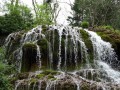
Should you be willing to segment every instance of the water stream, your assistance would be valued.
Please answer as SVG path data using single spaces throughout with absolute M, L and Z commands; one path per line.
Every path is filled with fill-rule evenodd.
M 117 86 L 116 84 L 120 85 L 120 72 L 115 70 L 118 64 L 117 56 L 111 44 L 108 42 L 103 41 L 100 36 L 98 36 L 95 32 L 85 29 L 84 32 L 87 32 L 92 43 L 93 49 L 93 57 L 94 61 L 92 64 L 89 59 L 90 59 L 87 46 L 86 45 L 82 37 L 81 29 L 79 28 L 73 28 L 69 26 L 65 26 L 61 25 L 56 26 L 52 25 L 54 26 L 46 26 L 46 29 L 47 28 L 45 32 L 43 31 L 42 26 L 39 26 L 26 33 L 22 34 L 20 41 L 20 46 L 14 51 L 14 55 L 19 57 L 20 58 L 15 58 L 16 62 L 16 65 L 19 71 L 21 71 L 20 69 L 24 67 L 22 65 L 24 61 L 22 60 L 25 52 L 22 49 L 26 44 L 31 43 L 36 46 L 36 57 L 35 55 L 37 65 L 38 65 L 40 71 L 42 71 L 43 70 L 41 68 L 45 67 L 50 69 L 57 70 L 61 73 L 60 74 L 52 76 L 54 79 L 47 80 L 47 76 L 42 79 L 37 79 L 33 85 L 33 89 L 31 90 L 36 90 L 36 87 L 38 87 L 38 90 L 42 90 L 43 86 L 43 82 L 47 84 L 46 85 L 45 90 L 59 90 L 59 84 L 63 84 L 68 83 L 71 85 L 75 85 L 76 86 L 76 90 L 82 90 L 84 86 L 85 82 L 87 82 L 87 87 L 92 88 L 97 85 L 97 90 L 111 90 L 111 88 L 115 88 L 113 89 L 116 90 Z M 31 80 L 41 73 L 41 72 L 37 73 L 37 74 L 33 72 L 33 75 L 27 78 L 29 79 L 25 80 L 18 80 L 18 81 L 15 87 L 15 90 L 19 90 L 20 85 L 24 85 L 25 82 Z M 8 48 L 12 48 L 13 43 L 11 38 L 17 38 L 18 33 L 12 33 L 14 34 L 10 34 L 6 40 L 6 42 L 5 46 L 11 46 Z M 48 42 L 41 45 L 44 45 L 42 46 L 37 42 L 41 40 L 45 40 Z M 32 83 L 29 83 L 27 86 L 31 87 Z M 47 53 L 43 52 L 44 48 L 45 49 Z M 47 44 L 47 47 L 42 47 Z M 25 86 L 23 90 L 27 90 L 25 88 Z M 34 56 L 30 57 L 33 58 Z

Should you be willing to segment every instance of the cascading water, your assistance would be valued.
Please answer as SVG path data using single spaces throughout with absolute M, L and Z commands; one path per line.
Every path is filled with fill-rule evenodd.
M 37 45 L 36 44 L 37 48 L 37 54 L 36 58 L 38 61 L 39 66 L 41 69 L 41 60 L 40 47 Z
M 106 72 L 111 79 L 113 79 L 114 82 L 120 82 L 120 72 L 116 71 L 111 68 L 111 66 L 114 67 L 117 67 L 120 61 L 118 59 L 117 61 L 116 52 L 115 54 L 114 50 L 109 42 L 106 42 L 102 40 L 100 36 L 99 36 L 94 32 L 86 30 L 89 34 L 92 42 L 93 43 L 94 51 L 94 58 L 95 60 L 93 61 L 96 61 L 98 66 L 101 68 L 101 66 L 103 70 L 106 71 Z M 110 66 L 108 65 L 112 65 Z
M 95 60 L 99 60 L 104 61 L 110 64 L 111 65 L 115 63 L 112 62 L 116 62 L 114 61 L 119 62 L 117 59 L 116 55 L 114 51 L 114 50 L 109 42 L 106 42 L 102 40 L 100 36 L 99 36 L 94 32 L 86 30 L 89 34 L 90 36 L 90 38 L 93 44 L 94 52 L 94 58 Z M 117 65 L 113 65 L 115 66 Z
M 12 53 L 13 57 L 12 56 L 8 57 L 8 59 L 12 59 L 16 62 L 15 63 L 13 62 L 17 67 L 18 70 L 23 73 L 26 72 L 33 72 L 33 74 L 28 73 L 28 77 L 22 80 L 18 80 L 18 81 L 15 87 L 15 90 L 20 90 L 22 87 L 22 90 L 29 90 L 32 88 L 32 90 L 58 90 L 66 88 L 73 88 L 70 90 L 84 90 L 85 87 L 86 89 L 85 90 L 111 90 L 112 88 L 116 88 L 120 89 L 119 85 L 120 83 L 120 72 L 113 69 L 111 69 L 116 67 L 119 60 L 117 60 L 117 56 L 112 47 L 110 43 L 103 41 L 95 32 L 87 30 L 81 30 L 81 28 L 73 28 L 69 26 L 64 26 L 60 25 L 56 26 L 52 25 L 54 26 L 39 26 L 27 32 L 22 32 L 10 34 L 6 40 L 6 42 L 5 46 L 7 50 L 6 54 L 7 53 Z M 93 48 L 93 60 L 91 59 L 88 46 L 85 41 L 83 36 L 84 36 L 82 32 L 84 32 L 88 34 L 88 38 L 86 38 L 91 40 L 91 45 Z M 50 71 L 46 73 L 46 72 L 43 71 L 48 69 L 53 70 L 55 70 L 55 72 Z M 41 72 L 36 72 L 36 71 L 40 71 Z M 27 85 L 27 89 L 26 89 L 26 85 Z M 17 46 L 14 48 L 12 47 Z
M 59 29 L 58 33 L 59 31 L 59 59 L 58 66 L 58 70 L 60 70 L 61 62 L 61 41 L 62 37 L 63 27 L 59 28 L 61 27 L 58 27 Z

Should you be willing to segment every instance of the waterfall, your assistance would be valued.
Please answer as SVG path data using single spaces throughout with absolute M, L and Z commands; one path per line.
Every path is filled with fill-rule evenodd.
M 60 70 L 61 66 L 61 41 L 62 37 L 63 27 L 57 27 L 60 29 L 58 30 L 59 36 L 59 59 L 58 66 L 58 70 Z
M 110 64 L 112 64 L 113 59 L 115 61 L 117 61 L 117 58 L 115 53 L 114 50 L 109 42 L 106 42 L 102 40 L 100 36 L 99 36 L 94 32 L 86 30 L 89 34 L 90 36 L 91 42 L 92 40 L 94 50 L 94 54 L 95 58 L 93 59 L 98 60 L 104 61 Z
M 6 44 L 5 45 L 7 53 L 11 54 L 13 55 L 12 59 L 11 56 L 12 55 L 8 56 L 8 60 L 10 56 L 10 60 L 14 59 L 16 67 L 20 73 L 21 72 L 34 72 L 31 74 L 29 73 L 28 78 L 26 78 L 22 80 L 18 80 L 16 85 L 15 86 L 15 90 L 19 90 L 19 88 L 24 88 L 24 90 L 26 90 L 26 87 L 22 86 L 25 84 L 28 88 L 28 89 L 32 88 L 32 90 L 44 90 L 60 90 L 57 88 L 67 88 L 63 85 L 69 84 L 71 88 L 75 88 L 75 90 L 81 90 L 86 87 L 91 89 L 96 87 L 97 89 L 96 90 L 102 89 L 103 90 L 110 90 L 111 87 L 115 89 L 120 82 L 120 72 L 115 68 L 117 64 L 119 61 L 115 52 L 110 43 L 108 42 L 103 41 L 100 36 L 98 36 L 95 32 L 87 30 L 87 29 L 83 30 L 80 28 L 75 28 L 68 26 L 59 25 L 55 26 L 56 25 L 51 25 L 49 26 L 39 26 L 27 32 L 23 32 L 13 33 L 8 36 L 6 40 Z M 88 38 L 90 42 L 91 40 L 91 45 L 93 48 L 93 59 L 91 63 L 91 61 L 90 54 L 89 49 L 84 37 L 82 32 L 84 32 L 88 35 L 87 40 Z M 52 73 L 52 71 L 45 72 L 43 71 L 48 69 L 57 71 Z
M 36 58 L 38 62 L 39 68 L 41 68 L 41 58 L 40 47 L 37 45 L 36 44 L 37 48 L 37 54 Z
M 103 41 L 100 36 L 99 36 L 94 32 L 88 30 L 84 30 L 89 33 L 91 41 L 92 41 L 94 50 L 94 59 L 97 63 L 97 64 L 99 67 L 100 68 L 104 70 L 111 79 L 113 79 L 113 82 L 118 83 L 120 83 L 120 72 L 116 71 L 110 67 L 113 66 L 117 67 L 119 65 L 115 65 L 119 63 L 113 63 L 115 62 L 119 62 L 119 60 L 117 60 L 117 57 L 115 52 L 113 48 L 112 49 L 112 45 L 108 42 Z

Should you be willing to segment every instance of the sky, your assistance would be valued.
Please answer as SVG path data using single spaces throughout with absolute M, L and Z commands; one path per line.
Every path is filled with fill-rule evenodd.
M 73 4 L 74 2 L 74 0 L 57 0 L 59 3 L 59 7 L 58 11 L 60 8 L 60 12 L 59 15 L 57 19 L 57 23 L 60 24 L 68 25 L 66 24 L 68 24 L 67 20 L 66 20 L 68 16 L 72 16 L 73 15 L 69 13 L 72 13 L 71 8 L 69 4 Z M 27 5 L 32 9 L 33 8 L 32 4 L 32 0 L 19 0 L 22 2 Z M 0 7 L 2 7 L 3 3 L 4 0 L 0 0 Z M 39 4 L 42 3 L 43 0 L 36 0 Z M 4 14 L 0 12 L 0 16 L 2 14 Z

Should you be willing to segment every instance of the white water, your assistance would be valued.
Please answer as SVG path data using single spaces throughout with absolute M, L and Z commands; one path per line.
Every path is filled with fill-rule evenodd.
M 115 71 L 115 70 L 110 67 L 112 66 L 110 66 L 104 62 L 100 61 L 102 62 L 98 62 L 98 64 L 105 72 L 106 70 L 107 75 L 112 79 L 114 83 L 118 83 L 119 85 L 120 81 L 120 72 L 119 71 Z
M 57 48 L 58 52 L 58 60 L 56 69 L 61 71 L 64 66 L 66 72 L 64 72 L 61 74 L 56 76 L 57 79 L 54 81 L 50 81 L 52 80 L 47 81 L 47 85 L 46 90 L 50 90 L 54 88 L 54 90 L 56 90 L 55 88 L 56 88 L 55 86 L 59 80 L 59 79 L 63 79 L 66 78 L 67 74 L 70 78 L 71 77 L 72 82 L 74 82 L 77 86 L 77 90 L 80 90 L 82 84 L 81 80 L 84 80 L 91 83 L 94 82 L 98 83 L 97 84 L 99 90 L 100 87 L 103 87 L 103 90 L 110 90 L 110 86 L 107 87 L 103 82 L 109 82 L 117 84 L 120 84 L 120 72 L 116 71 L 112 68 L 112 64 L 113 66 L 117 66 L 117 64 L 112 63 L 118 61 L 115 53 L 114 50 L 109 42 L 106 42 L 101 39 L 96 33 L 88 30 L 85 30 L 89 35 L 93 45 L 94 57 L 94 66 L 96 67 L 92 67 L 89 61 L 89 56 L 87 50 L 88 50 L 83 40 L 82 41 L 82 36 L 80 33 L 80 29 L 78 28 L 74 28 L 60 25 L 58 26 L 50 26 L 46 32 L 49 34 L 45 35 L 47 34 L 42 33 L 42 29 L 41 26 L 39 26 L 24 34 L 23 35 L 20 41 L 21 41 L 21 47 L 17 49 L 14 53 L 17 53 L 16 58 L 21 64 L 22 62 L 20 62 L 22 58 L 22 47 L 25 43 L 29 42 L 33 42 L 36 46 L 37 53 L 36 60 L 38 60 L 38 63 L 40 68 L 42 67 L 41 62 L 41 53 L 42 53 L 39 45 L 37 45 L 37 41 L 43 38 L 47 40 L 46 36 L 49 35 L 48 46 L 49 44 L 48 50 L 50 67 L 48 68 L 52 69 L 53 61 L 54 45 L 56 44 L 55 42 L 56 38 L 55 37 L 55 33 L 52 33 L 52 37 L 51 35 L 50 32 L 56 30 L 58 34 L 58 47 L 60 48 Z M 68 74 L 67 72 L 68 60 L 70 63 L 71 65 L 73 60 L 75 64 L 75 68 L 76 72 Z M 8 37 L 6 40 L 6 46 L 12 46 L 12 38 L 14 38 L 18 35 L 16 33 L 8 36 Z M 80 65 L 79 64 L 78 60 L 84 60 L 85 58 L 86 63 L 85 67 L 81 67 L 81 69 L 77 71 L 76 69 Z M 102 81 L 100 82 L 101 83 L 95 82 L 98 80 L 93 78 L 95 78 L 94 74 L 97 74 L 96 78 L 97 78 Z M 16 84 L 16 90 L 20 86 L 21 82 L 17 83 L 19 84 Z M 64 49 L 62 47 L 62 39 L 65 38 L 64 41 Z M 79 57 L 78 52 L 80 48 L 81 56 L 82 57 Z M 62 50 L 64 50 L 64 58 L 62 56 Z M 39 90 L 41 87 L 41 82 L 39 82 Z M 68 50 L 68 46 L 71 45 L 70 51 Z M 36 86 L 36 84 L 35 82 L 33 89 L 34 90 Z M 79 72 L 83 74 L 80 77 Z M 88 78 L 89 75 L 91 75 L 91 79 Z M 21 69 L 21 65 L 20 63 L 19 67 L 20 65 L 19 69 Z M 69 57 L 66 55 L 70 54 Z M 31 84 L 27 85 L 30 86 Z M 79 42 L 80 46 L 78 44 Z M 18 62 L 15 63 L 18 64 Z M 105 77 L 101 77 L 103 76 L 105 76 Z M 71 42 L 68 41 L 70 40 Z M 109 79 L 111 80 L 106 80 Z M 63 63 L 63 67 L 62 65 Z M 102 76 L 101 75 L 102 72 Z
M 86 32 L 88 32 L 90 36 L 90 38 L 92 42 L 94 50 L 94 59 L 95 61 L 98 60 L 104 61 L 110 64 L 112 64 L 113 60 L 116 61 L 117 61 L 116 52 L 115 54 L 113 47 L 112 49 L 112 45 L 108 42 L 103 41 L 100 36 L 99 36 L 94 32 L 86 30 Z
M 108 42 L 103 41 L 100 36 L 99 36 L 94 32 L 86 30 L 85 31 L 89 33 L 91 41 L 92 41 L 94 50 L 94 58 L 97 63 L 98 66 L 96 67 L 101 68 L 107 73 L 108 77 L 109 77 L 114 81 L 112 82 L 119 83 L 120 83 L 120 72 L 116 71 L 113 69 L 112 69 L 110 65 L 113 65 L 113 62 L 118 61 L 116 56 L 116 52 L 115 54 L 113 47 L 112 49 L 112 45 Z M 115 65 L 116 67 L 118 66 L 116 65 Z
M 41 67 L 41 57 L 40 48 L 37 44 L 36 47 L 37 45 L 37 54 L 36 59 L 39 66 L 40 69 Z
M 44 35 L 40 32 L 42 31 L 42 27 L 41 26 L 37 26 L 39 27 L 34 28 L 26 33 L 24 34 L 23 35 L 21 40 L 21 44 L 23 44 L 27 42 L 36 42 L 37 39 L 42 37 L 43 36 L 44 38 Z M 40 35 L 42 36 L 40 37 L 39 38 Z
M 23 81 L 24 83 L 24 80 L 21 80 L 17 81 L 17 82 L 15 86 L 15 90 L 17 90 L 19 86 Z
M 59 35 L 59 55 L 58 53 L 59 57 L 58 68 L 58 70 L 60 70 L 61 66 L 61 41 L 62 37 L 63 27 L 57 27 Z

